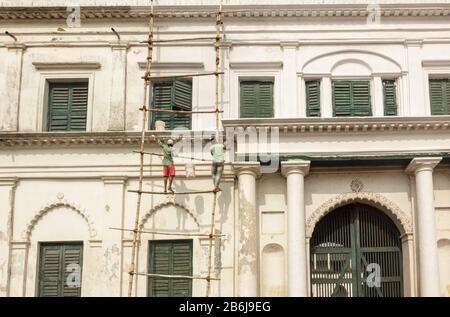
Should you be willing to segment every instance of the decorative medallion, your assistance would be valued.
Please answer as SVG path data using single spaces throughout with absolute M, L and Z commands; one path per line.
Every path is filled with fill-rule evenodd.
M 350 185 L 351 190 L 355 193 L 359 193 L 360 192 L 364 189 L 364 185 L 362 181 L 358 178 L 354 179 L 353 179 Z

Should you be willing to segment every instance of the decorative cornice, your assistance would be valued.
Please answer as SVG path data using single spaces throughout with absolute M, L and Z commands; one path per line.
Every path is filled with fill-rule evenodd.
M 306 222 L 306 236 L 311 238 L 316 225 L 320 220 L 330 212 L 342 206 L 357 202 L 365 203 L 381 210 L 390 216 L 402 230 L 401 234 L 409 234 L 413 232 L 411 217 L 405 213 L 394 203 L 381 194 L 369 192 L 354 192 L 350 193 L 344 193 L 330 199 L 324 203 L 317 209 L 313 212 Z
M 433 171 L 434 168 L 441 162 L 443 158 L 441 157 L 422 157 L 420 158 L 414 158 L 410 163 L 406 169 L 407 174 L 408 173 L 414 173 L 425 170 Z
M 97 62 L 88 62 L 78 63 L 68 62 L 64 63 L 42 62 L 33 62 L 32 64 L 34 65 L 37 70 L 96 70 L 101 68 L 101 64 Z
M 128 145 L 137 146 L 140 142 L 140 132 L 51 132 L 29 133 L 14 133 L 0 133 L 0 148 L 19 147 L 49 147 L 56 146 L 60 147 L 69 146 L 103 146 Z M 148 133 L 148 137 L 145 142 L 149 144 L 153 142 L 150 138 L 151 134 L 157 135 L 161 138 L 170 138 L 172 131 L 153 131 Z
M 284 177 L 286 177 L 291 173 L 301 173 L 305 176 L 309 174 L 310 167 L 311 163 L 310 161 L 300 160 L 291 160 L 287 161 L 281 162 L 281 172 Z
M 450 60 L 423 60 L 422 62 L 422 66 L 425 67 L 450 67 Z
M 310 17 L 325 18 L 329 17 L 352 18 L 367 17 L 370 13 L 365 4 L 348 5 L 328 4 L 319 4 L 317 5 L 308 5 L 250 6 L 227 6 L 222 13 L 224 17 L 244 18 L 254 17 L 259 18 L 275 18 L 294 17 L 303 18 Z M 450 12 L 450 6 L 446 4 L 412 4 L 383 4 L 380 8 L 381 17 L 417 17 L 424 18 L 429 17 L 448 16 Z M 81 19 L 144 19 L 149 17 L 150 8 L 145 6 L 87 6 L 81 8 Z M 5 7 L 0 9 L 0 20 L 48 19 L 66 19 L 69 13 L 65 7 Z M 194 6 L 180 6 L 172 7 L 156 6 L 155 18 L 214 18 L 218 7 L 210 6 L 202 6 L 201 12 Z
M 261 70 L 272 69 L 279 69 L 283 67 L 283 62 L 281 61 L 269 62 L 257 62 L 249 61 L 247 62 L 230 62 L 230 68 L 233 69 L 257 69 Z
M 204 69 L 204 63 L 202 62 L 156 62 L 152 63 L 152 70 L 157 70 L 164 69 L 162 70 L 172 69 L 177 70 L 182 69 L 186 69 L 199 70 Z M 144 69 L 146 68 L 146 63 L 144 62 L 139 62 L 139 68 Z
M 222 121 L 225 128 L 239 128 L 244 129 L 250 127 L 278 128 L 281 133 L 342 133 L 372 133 L 376 132 L 380 133 L 385 132 L 427 132 L 446 131 L 450 130 L 450 116 L 436 116 L 434 117 L 376 117 L 358 118 L 354 117 L 350 118 L 293 118 L 259 119 L 247 119 L 225 120 Z

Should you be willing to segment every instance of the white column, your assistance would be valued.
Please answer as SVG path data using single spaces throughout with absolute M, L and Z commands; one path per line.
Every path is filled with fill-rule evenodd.
M 101 296 L 115 297 L 121 296 L 122 266 L 122 242 L 123 232 L 118 230 L 113 230 L 109 228 L 123 228 L 124 212 L 124 198 L 126 177 L 103 177 L 105 196 L 105 209 L 103 212 L 103 241 L 101 250 L 103 259 L 102 276 L 104 277 L 103 288 Z
M 423 297 L 431 297 L 440 296 L 440 288 L 438 262 L 437 245 L 434 200 L 433 177 L 433 169 L 443 158 L 416 158 L 411 161 L 406 171 L 415 174 L 417 213 L 419 264 L 419 295 Z
M 9 279 L 10 279 L 9 272 L 11 265 L 11 259 L 12 255 L 11 246 L 13 220 L 13 210 L 15 186 L 17 181 L 16 178 L 4 178 L 0 180 L 0 297 L 5 297 L 9 296 L 9 290 L 10 286 Z
M 378 76 L 375 76 L 373 82 L 373 88 L 374 102 L 373 106 L 372 113 L 374 117 L 380 117 L 384 116 L 384 102 L 383 89 L 382 78 Z
M 332 118 L 333 116 L 332 94 L 332 86 L 331 77 L 329 76 L 324 76 L 321 81 L 321 105 L 322 117 L 327 118 Z
M 18 120 L 21 86 L 23 53 L 25 49 L 25 45 L 13 43 L 15 44 L 7 44 L 8 51 L 6 65 L 6 86 L 1 88 L 5 89 L 5 94 L 6 100 L 2 100 L 0 103 L 0 131 L 18 131 Z
M 256 197 L 256 179 L 260 174 L 260 164 L 255 162 L 239 163 L 233 164 L 235 173 L 238 177 L 239 205 L 238 224 L 237 229 L 239 238 L 238 243 L 238 296 L 243 297 L 255 297 L 259 296 L 258 273 L 259 268 L 258 263 L 258 247 L 259 243 L 258 220 L 258 213 Z
M 306 223 L 304 192 L 304 177 L 309 174 L 310 161 L 305 161 L 300 160 L 292 161 L 282 162 L 281 167 L 283 176 L 287 177 L 287 205 L 288 209 L 287 213 L 288 259 L 288 295 L 292 297 L 308 297 L 308 291 L 307 257 L 306 238 Z
M 298 42 L 282 42 L 281 46 L 283 50 L 283 88 L 282 103 L 279 109 L 279 117 L 284 118 L 288 118 L 299 117 L 299 112 L 297 98 L 298 94 L 297 87 L 297 52 Z
M 128 44 L 120 44 L 111 44 L 112 54 L 112 71 L 111 94 L 109 118 L 108 131 L 121 131 L 125 130 L 126 93 L 126 88 L 127 56 Z

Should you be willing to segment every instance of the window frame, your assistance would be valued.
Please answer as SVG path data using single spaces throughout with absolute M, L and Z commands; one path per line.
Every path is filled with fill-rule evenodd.
M 330 77 L 331 85 L 331 102 L 332 118 L 365 118 L 374 117 L 375 98 L 374 85 L 374 81 L 373 77 L 368 77 L 364 76 L 358 77 L 359 76 L 352 77 L 342 76 Z M 348 116 L 336 116 L 334 101 L 334 92 L 333 83 L 338 81 L 359 82 L 369 82 L 370 108 L 370 116 L 356 116 L 352 115 Z
M 239 100 L 238 107 L 239 115 L 239 119 L 268 119 L 275 118 L 275 79 L 270 77 L 266 78 L 250 78 L 243 77 L 239 78 Z M 263 117 L 247 118 L 243 118 L 241 110 L 242 112 L 241 104 L 242 94 L 241 85 L 243 82 L 260 83 L 271 83 L 272 85 L 272 116 L 270 117 Z
M 84 261 L 85 245 L 84 241 L 39 241 L 37 244 L 37 256 L 36 267 L 35 290 L 35 297 L 43 297 L 40 294 L 40 269 L 42 261 L 42 248 L 45 246 L 54 246 L 73 245 L 77 245 L 81 246 L 81 255 L 80 260 L 81 264 L 80 289 L 80 296 L 78 297 L 83 297 L 83 273 Z M 63 296 L 57 296 L 60 297 L 65 297 Z
M 95 71 L 90 72 L 78 71 L 69 71 L 63 73 L 59 71 L 49 71 L 40 73 L 40 80 L 38 96 L 37 114 L 38 120 L 36 120 L 36 131 L 51 133 L 56 133 L 47 130 L 48 122 L 48 114 L 49 88 L 51 83 L 61 83 L 84 82 L 88 82 L 88 98 L 86 122 L 86 132 L 91 132 L 93 128 L 93 106 L 95 82 Z M 83 131 L 77 131 L 81 133 Z
M 80 133 L 89 131 L 88 130 L 89 107 L 89 101 L 91 93 L 90 89 L 89 80 L 78 79 L 74 80 L 53 81 L 47 81 L 47 90 L 45 108 L 44 125 L 45 132 L 55 133 L 62 132 L 78 132 Z M 55 84 L 57 85 L 60 84 L 74 85 L 78 83 L 86 83 L 88 91 L 87 102 L 86 124 L 85 131 L 77 130 L 60 130 L 50 131 L 49 127 L 49 123 L 50 113 L 49 114 L 50 106 L 50 100 L 51 86 Z
M 152 265 L 151 259 L 152 251 L 152 245 L 160 243 L 178 243 L 182 242 L 189 243 L 190 247 L 190 263 L 191 275 L 194 275 L 194 256 L 195 252 L 194 248 L 195 242 L 193 239 L 163 239 L 159 240 L 148 240 L 147 249 L 147 272 L 150 273 Z M 151 277 L 147 277 L 146 286 L 146 296 L 149 297 L 156 298 L 151 294 L 150 281 Z M 186 297 L 192 297 L 194 292 L 194 285 L 193 280 L 190 280 L 190 284 L 189 295 Z M 175 296 L 168 296 L 169 299 Z
M 150 109 L 154 109 L 154 90 L 156 85 L 161 84 L 172 84 L 172 89 L 177 79 L 173 79 L 175 80 L 170 80 L 155 82 L 151 84 L 150 94 L 150 98 L 149 103 Z M 193 76 L 188 78 L 181 78 L 177 81 L 189 81 L 191 85 L 191 111 L 195 111 L 194 108 L 194 80 Z M 155 131 L 154 126 L 155 122 L 154 115 L 158 112 L 150 112 L 147 122 L 147 128 L 146 126 L 147 131 Z M 176 129 L 168 130 L 165 131 L 194 131 L 194 112 L 188 115 L 192 116 L 191 117 L 190 128 L 189 130 L 174 128 Z M 171 98 L 173 102 L 174 95 L 172 90 L 172 92 Z M 172 109 L 173 111 L 173 106 Z

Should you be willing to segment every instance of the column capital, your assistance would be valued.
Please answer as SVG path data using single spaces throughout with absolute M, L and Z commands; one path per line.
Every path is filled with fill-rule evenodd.
M 24 50 L 26 49 L 26 45 L 22 43 L 19 43 L 15 42 L 13 43 L 9 43 L 5 44 L 5 47 L 9 50 Z
M 127 42 L 110 42 L 109 44 L 112 50 L 126 50 L 130 48 L 130 44 Z
M 122 185 L 125 184 L 128 178 L 124 176 L 108 176 L 106 177 L 102 177 L 104 184 L 118 184 Z
M 281 40 L 280 45 L 283 49 L 295 49 L 299 46 L 299 42 L 297 41 L 282 41 Z
M 284 177 L 286 177 L 290 174 L 293 173 L 298 173 L 302 174 L 306 176 L 309 174 L 311 161 L 301 160 L 288 160 L 290 161 L 285 161 L 281 162 L 281 172 Z
M 0 178 L 0 187 L 2 186 L 6 186 L 15 187 L 16 183 L 17 185 L 18 178 L 16 177 L 9 177 L 5 178 Z
M 410 163 L 406 169 L 407 174 L 408 173 L 416 173 L 422 171 L 427 171 L 425 170 L 431 171 L 442 161 L 442 157 L 423 157 L 421 158 L 414 158 Z
M 256 176 L 254 177 L 259 177 L 261 174 L 261 167 L 259 162 L 235 162 L 237 163 L 233 163 L 233 169 L 236 176 L 242 176 L 240 175 L 250 174 Z

